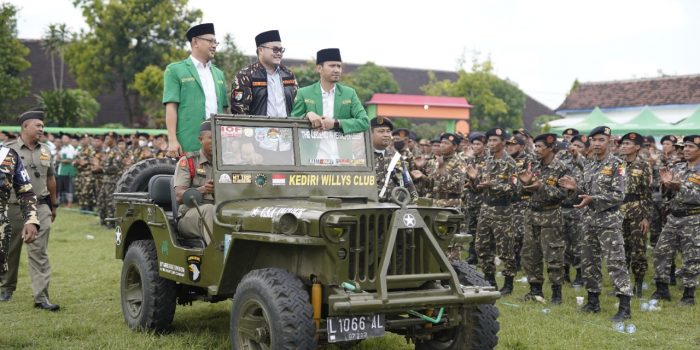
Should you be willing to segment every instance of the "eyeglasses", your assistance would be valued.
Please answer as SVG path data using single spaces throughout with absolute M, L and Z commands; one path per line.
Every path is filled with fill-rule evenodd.
M 206 41 L 212 46 L 216 47 L 220 44 L 216 39 L 212 39 L 201 37 L 195 37 L 198 39 Z
M 262 46 L 263 45 L 259 46 L 265 48 L 272 50 L 274 54 L 275 53 L 283 53 L 287 50 L 283 47 L 274 47 Z

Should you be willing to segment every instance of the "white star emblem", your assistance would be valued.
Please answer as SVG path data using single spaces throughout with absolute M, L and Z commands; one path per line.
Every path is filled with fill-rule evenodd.
M 115 241 L 116 245 L 120 245 L 121 244 L 122 236 L 122 232 L 120 226 L 117 226 L 115 230 Z
M 403 218 L 403 220 L 404 224 L 408 227 L 414 227 L 416 223 L 415 217 L 411 214 L 405 214 Z

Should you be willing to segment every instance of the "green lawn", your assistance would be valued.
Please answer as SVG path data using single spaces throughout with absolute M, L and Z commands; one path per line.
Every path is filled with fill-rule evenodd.
M 171 334 L 156 335 L 133 332 L 126 327 L 121 314 L 118 289 L 121 261 L 114 259 L 113 231 L 102 228 L 94 216 L 82 215 L 72 211 L 61 210 L 50 237 L 50 255 L 53 268 L 53 281 L 50 289 L 52 301 L 61 305 L 61 312 L 53 313 L 33 309 L 29 280 L 26 271 L 26 257 L 23 253 L 19 284 L 12 301 L 0 304 L 1 325 L 0 349 L 184 349 L 189 348 L 228 349 L 228 315 L 231 303 L 227 301 L 216 304 L 196 303 L 192 306 L 178 307 Z M 672 288 L 674 302 L 663 304 L 661 312 L 641 313 L 638 299 L 633 299 L 633 322 L 637 328 L 636 334 L 615 333 L 608 318 L 615 312 L 616 297 L 602 297 L 603 312 L 597 315 L 584 315 L 576 312 L 575 295 L 586 295 L 583 290 L 564 289 L 565 304 L 556 307 L 520 302 L 517 298 L 527 292 L 526 284 L 516 282 L 515 295 L 500 300 L 497 305 L 501 313 L 500 349 L 700 349 L 700 306 L 689 308 L 678 307 L 676 303 L 682 293 L 678 288 Z M 389 336 L 363 342 L 358 349 L 412 349 L 400 336 Z M 551 308 L 549 313 L 543 313 L 542 308 Z M 545 296 L 551 295 L 547 286 Z M 646 296 L 652 294 L 652 286 Z

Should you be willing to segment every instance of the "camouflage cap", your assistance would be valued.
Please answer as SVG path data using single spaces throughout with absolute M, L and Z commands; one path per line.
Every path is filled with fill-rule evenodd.
M 512 134 L 514 135 L 518 135 L 519 134 L 524 136 L 528 138 L 532 138 L 532 137 L 529 133 L 527 129 L 523 128 L 518 128 L 520 129 L 513 130 Z

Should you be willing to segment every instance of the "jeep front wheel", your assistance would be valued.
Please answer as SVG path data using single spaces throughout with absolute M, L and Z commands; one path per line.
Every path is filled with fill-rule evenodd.
M 315 330 L 315 325 L 313 321 L 309 295 L 301 281 L 295 276 L 285 270 L 272 268 L 251 271 L 245 276 L 237 288 L 233 300 L 230 327 L 232 349 L 316 349 Z
M 435 350 L 439 349 L 443 350 L 472 349 L 491 349 L 495 348 L 498 342 L 498 332 L 500 328 L 497 318 L 499 314 L 498 310 L 494 305 L 488 304 L 468 306 L 463 314 L 465 322 L 456 327 L 435 333 L 430 341 L 419 343 L 415 346 L 417 350 Z M 484 278 L 473 266 L 469 265 L 465 262 L 455 262 L 451 264 L 455 270 L 462 285 L 469 286 L 489 286 L 489 284 Z
M 124 317 L 128 326 L 133 329 L 161 332 L 167 329 L 173 321 L 176 304 L 176 287 L 174 282 L 160 277 L 158 273 L 158 267 L 156 251 L 154 242 L 150 240 L 139 240 L 133 242 L 129 247 L 124 259 L 121 277 L 121 305 Z

